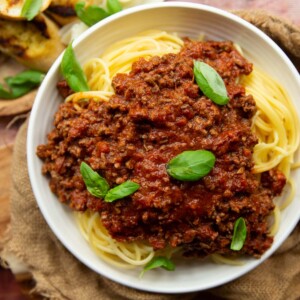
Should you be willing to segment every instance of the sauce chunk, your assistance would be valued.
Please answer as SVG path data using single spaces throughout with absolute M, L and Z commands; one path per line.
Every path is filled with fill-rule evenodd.
M 252 153 L 258 139 L 251 133 L 251 119 L 257 109 L 252 95 L 246 95 L 244 87 L 236 83 L 239 76 L 249 74 L 253 67 L 236 51 L 231 42 L 197 42 L 187 39 L 180 53 L 154 57 L 148 60 L 141 58 L 134 63 L 130 74 L 117 74 L 113 80 L 114 94 L 108 103 L 91 101 L 78 112 L 71 102 L 62 104 L 55 116 L 54 129 L 49 133 L 47 144 L 38 146 L 37 155 L 44 160 L 43 173 L 49 175 L 51 188 L 61 202 L 67 203 L 72 209 L 82 211 L 88 209 L 99 212 L 103 223 L 113 238 L 119 241 L 147 240 L 155 249 L 181 246 L 186 256 L 203 256 L 213 253 L 231 253 L 230 246 L 235 220 L 241 216 L 246 220 L 248 236 L 241 252 L 258 257 L 270 247 L 272 240 L 268 235 L 267 217 L 274 208 L 272 198 L 280 193 L 285 183 L 284 175 L 274 169 L 260 177 L 252 173 L 253 162 Z M 195 182 L 181 182 L 170 177 L 165 170 L 167 162 L 184 150 L 211 150 L 216 157 L 215 166 L 207 176 Z M 109 204 L 89 194 L 78 169 L 83 160 L 109 182 L 111 188 L 130 179 L 140 184 L 140 188 L 132 195 Z M 216 69 L 224 80 L 230 100 L 227 105 L 219 106 L 204 96 L 194 80 L 193 60 L 202 60 Z M 66 92 L 66 86 L 60 82 L 60 87 Z

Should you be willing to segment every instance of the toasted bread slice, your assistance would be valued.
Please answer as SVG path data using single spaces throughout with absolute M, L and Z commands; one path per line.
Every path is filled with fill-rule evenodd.
M 25 2 L 25 0 L 1 0 L 0 3 L 0 17 L 9 19 L 18 20 L 24 20 L 25 18 L 21 16 L 22 9 Z M 42 4 L 40 9 L 40 13 L 47 9 L 51 2 L 51 0 L 42 0 Z
M 60 25 L 65 25 L 70 23 L 76 20 L 77 18 L 75 11 L 75 4 L 81 0 L 52 0 L 51 3 L 46 12 L 52 19 Z
M 57 57 L 65 48 L 60 39 L 58 26 L 51 20 L 41 13 L 32 21 L 22 21 L 0 20 L 0 51 L 12 57 L 24 65 L 36 70 L 47 71 Z

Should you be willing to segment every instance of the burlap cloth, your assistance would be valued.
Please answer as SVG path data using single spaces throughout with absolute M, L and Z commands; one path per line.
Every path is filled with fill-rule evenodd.
M 36 282 L 35 291 L 51 299 L 68 299 L 72 300 L 99 299 L 141 299 L 145 300 L 182 299 L 259 299 L 286 299 L 291 300 L 300 298 L 300 224 L 292 234 L 274 255 L 254 270 L 239 279 L 225 285 L 215 288 L 204 293 L 194 293 L 182 295 L 174 295 L 154 294 L 135 290 L 115 283 L 91 271 L 75 259 L 56 238 L 46 224 L 40 212 L 33 195 L 28 177 L 26 157 L 26 138 L 27 124 L 23 125 L 18 134 L 15 145 L 12 171 L 11 212 L 11 225 L 6 237 L 5 246 L 1 254 L 4 259 L 12 254 L 27 265 Z M 240 11 L 235 12 L 264 31 L 276 41 L 288 54 L 297 65 L 300 57 L 300 29 L 277 17 L 271 16 L 263 12 L 253 11 Z

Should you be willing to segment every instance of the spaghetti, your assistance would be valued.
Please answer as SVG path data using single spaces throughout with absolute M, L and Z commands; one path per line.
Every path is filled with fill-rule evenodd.
M 280 211 L 289 205 L 295 195 L 295 185 L 290 175 L 291 169 L 294 163 L 293 158 L 295 153 L 299 146 L 299 122 L 292 103 L 283 87 L 268 75 L 255 67 L 251 75 L 242 78 L 241 82 L 246 88 L 247 93 L 252 94 L 255 100 L 258 109 L 252 121 L 252 132 L 258 137 L 259 141 L 255 147 L 253 156 L 254 164 L 253 172 L 257 174 L 276 168 L 285 175 L 290 186 L 289 193 L 284 202 L 277 204 L 273 212 L 274 220 L 269 233 L 274 236 L 279 225 Z M 183 45 L 183 41 L 175 35 L 160 31 L 150 31 L 116 43 L 105 52 L 101 58 L 93 58 L 84 65 L 84 69 L 90 87 L 92 91 L 70 95 L 66 100 L 77 104 L 84 99 L 92 99 L 96 101 L 108 101 L 114 93 L 112 86 L 112 78 L 118 73 L 128 73 L 131 69 L 132 63 L 140 57 L 147 59 L 155 55 L 160 56 L 169 53 L 178 53 Z M 99 256 L 108 262 L 118 266 L 127 268 L 146 265 L 156 254 L 152 247 L 145 242 L 120 243 L 111 237 L 101 221 L 99 213 L 88 211 L 75 213 L 79 226 L 84 236 Z M 213 259 L 218 262 L 240 264 L 230 258 L 224 257 L 218 254 L 213 254 Z M 171 256 L 174 250 L 166 249 L 164 255 Z
M 100 57 L 91 59 L 83 66 L 88 82 L 89 87 L 93 91 L 76 93 L 69 96 L 65 101 L 71 101 L 75 104 L 83 99 L 90 99 L 102 101 L 109 101 L 109 99 L 114 93 L 112 86 L 112 78 L 118 73 L 128 73 L 131 69 L 132 63 L 140 57 L 149 58 L 155 55 L 160 56 L 170 53 L 178 53 L 183 45 L 183 41 L 174 34 L 170 34 L 163 31 L 157 31 L 151 30 L 130 38 L 119 41 L 107 49 Z M 147 264 L 154 257 L 155 253 L 152 247 L 143 242 L 121 243 L 111 237 L 101 222 L 99 214 L 88 210 L 84 212 L 74 212 L 78 225 L 83 235 L 98 255 L 107 262 L 115 266 L 128 269 Z M 169 257 L 179 249 L 168 249 L 162 253 Z
M 294 163 L 294 157 L 295 153 L 299 147 L 299 130 L 300 126 L 298 117 L 291 101 L 287 93 L 281 85 L 275 80 L 260 70 L 255 68 L 252 73 L 242 82 L 245 86 L 248 93 L 254 96 L 258 110 L 254 117 L 252 130 L 259 139 L 259 143 L 255 146 L 253 158 L 255 163 L 253 171 L 256 173 L 261 173 L 276 167 L 285 175 L 290 186 L 289 194 L 283 203 L 279 204 L 281 210 L 287 207 L 295 196 L 295 184 L 290 174 L 292 168 Z

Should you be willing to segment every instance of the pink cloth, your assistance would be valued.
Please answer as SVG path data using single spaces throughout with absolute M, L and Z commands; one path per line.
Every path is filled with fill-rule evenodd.
M 214 6 L 222 9 L 229 10 L 255 9 L 261 9 L 266 11 L 274 15 L 283 17 L 297 25 L 300 26 L 300 5 L 299 0 L 221 0 L 223 1 L 217 0 L 179 0 L 181 1 L 192 2 L 204 4 Z

